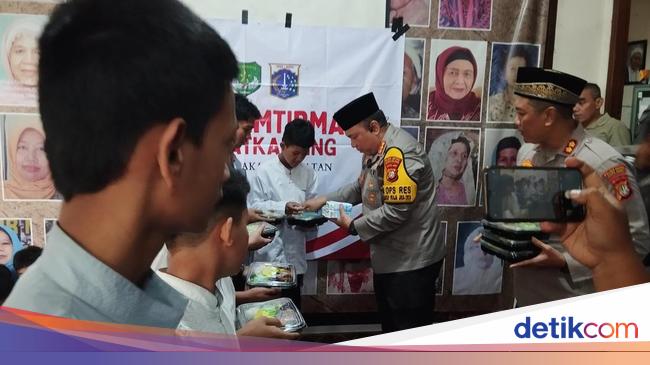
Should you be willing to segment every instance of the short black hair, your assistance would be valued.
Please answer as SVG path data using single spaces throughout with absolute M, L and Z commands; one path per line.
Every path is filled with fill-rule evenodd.
M 223 193 L 223 197 L 217 204 L 215 208 L 215 212 L 218 220 L 221 217 L 232 217 L 235 222 L 238 223 L 242 215 L 243 211 L 247 209 L 247 196 L 250 191 L 250 185 L 245 175 L 240 171 L 230 167 L 230 177 L 223 185 L 222 189 Z
M 183 246 L 192 246 L 200 244 L 214 228 L 216 223 L 223 219 L 232 218 L 234 223 L 239 224 L 247 207 L 247 196 L 250 191 L 250 185 L 244 174 L 240 171 L 231 167 L 229 168 L 230 176 L 222 186 L 222 199 L 215 205 L 214 210 L 206 230 L 200 233 L 183 233 L 178 235 L 166 243 L 168 249 L 173 251 L 176 247 Z
M 185 119 L 188 138 L 196 145 L 200 145 L 207 124 L 222 108 L 238 70 L 236 59 L 228 44 L 207 24 L 177 0 L 71 0 L 56 6 L 39 40 L 40 53 L 39 70 L 39 97 L 40 111 L 46 136 L 45 149 L 57 189 L 67 201 L 77 194 L 98 192 L 123 175 L 134 148 L 142 135 L 153 127 L 179 117 Z
M 538 99 L 528 98 L 530 104 L 537 113 L 542 113 L 546 108 L 552 107 L 556 109 L 562 118 L 569 119 L 573 120 L 573 107 L 569 105 L 561 104 Z
M 315 143 L 315 133 L 313 125 L 306 120 L 297 118 L 288 123 L 285 128 L 282 139 L 282 142 L 287 146 L 295 145 L 307 149 L 311 148 Z
M 37 246 L 29 246 L 15 253 L 13 260 L 13 264 L 14 268 L 17 272 L 22 269 L 31 266 L 40 256 L 42 252 L 42 248 Z
M 257 119 L 261 118 L 261 114 L 258 108 L 243 95 L 238 93 L 235 96 L 235 103 L 236 115 L 237 121 L 248 121 L 252 119 Z
M 594 99 L 601 98 L 602 96 L 601 90 L 599 86 L 597 84 L 593 83 L 587 83 L 584 88 L 583 90 L 590 90 Z
M 13 274 L 10 269 L 5 266 L 0 264 L 0 306 L 9 295 L 15 283 Z

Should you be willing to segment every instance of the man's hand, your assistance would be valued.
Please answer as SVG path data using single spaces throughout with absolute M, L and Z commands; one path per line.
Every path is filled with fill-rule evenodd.
M 262 215 L 262 211 L 258 209 L 249 208 L 248 211 L 248 223 L 253 223 L 261 221 L 267 222 L 271 222 L 274 220 L 265 217 Z
M 245 324 L 237 333 L 238 336 L 245 336 L 260 337 L 281 339 L 294 340 L 299 337 L 299 333 L 290 333 L 286 332 L 281 329 L 281 322 L 274 318 L 262 317 L 253 320 Z
M 342 205 L 340 205 L 339 208 L 339 218 L 335 219 L 331 219 L 331 222 L 332 221 L 340 227 L 347 231 L 349 228 L 352 221 L 352 219 L 350 216 L 346 215 L 344 209 Z
M 583 176 L 585 189 L 571 192 L 571 200 L 586 206 L 586 216 L 584 221 L 579 223 L 557 223 L 543 222 L 542 227 L 545 231 L 560 235 L 563 244 L 571 256 L 584 265 L 592 269 L 613 255 L 633 251 L 627 217 L 623 207 L 607 189 L 602 180 L 592 168 L 578 159 L 572 158 L 566 160 L 567 167 L 579 168 Z
M 608 190 L 601 179 L 592 168 L 580 160 L 573 158 L 568 158 L 565 166 L 579 168 L 583 177 L 585 189 L 571 192 L 570 196 L 572 200 L 586 206 L 586 217 L 582 223 L 561 224 L 546 222 L 542 223 L 542 230 L 560 235 L 563 244 L 571 256 L 584 265 L 592 269 L 594 286 L 599 291 L 639 284 L 650 281 L 650 277 L 645 271 L 640 259 L 634 250 L 626 213 L 621 205 Z
M 238 305 L 246 303 L 257 302 L 261 302 L 279 298 L 281 294 L 281 290 L 277 288 L 270 288 L 256 287 L 247 290 L 241 291 L 236 291 L 236 304 Z
M 532 237 L 533 244 L 541 249 L 541 252 L 533 258 L 510 265 L 510 268 L 523 267 L 549 267 L 562 268 L 567 265 L 565 258 L 559 251 L 549 245 L 534 237 Z
M 298 214 L 302 213 L 305 210 L 302 204 L 295 202 L 288 202 L 285 207 L 285 214 L 289 215 Z
M 304 210 L 307 211 L 312 211 L 310 212 L 316 211 L 323 207 L 327 202 L 327 200 L 325 196 L 320 196 L 310 199 L 303 203 Z
M 261 223 L 257 228 L 253 234 L 249 235 L 248 246 L 248 251 L 253 251 L 258 250 L 264 247 L 273 240 L 262 237 L 262 233 L 267 223 Z

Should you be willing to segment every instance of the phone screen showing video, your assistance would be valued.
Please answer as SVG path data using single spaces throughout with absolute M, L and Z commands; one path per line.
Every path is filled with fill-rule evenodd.
M 584 207 L 574 203 L 565 197 L 565 191 L 582 188 L 582 178 L 580 173 L 577 169 L 561 168 L 497 168 L 486 169 L 485 180 L 487 216 L 490 221 L 579 221 L 584 218 Z

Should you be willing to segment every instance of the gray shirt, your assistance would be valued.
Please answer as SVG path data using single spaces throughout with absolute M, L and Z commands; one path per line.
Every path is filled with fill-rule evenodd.
M 135 285 L 87 252 L 81 247 L 56 224 L 48 234 L 48 243 L 39 259 L 26 272 L 17 283 L 4 305 L 8 307 L 57 316 L 85 320 L 168 328 L 176 329 L 187 305 L 187 300 L 152 272 L 150 274 L 141 288 Z
M 384 151 L 373 157 L 370 164 L 364 167 L 360 177 L 354 182 L 326 196 L 328 200 L 348 202 L 354 204 L 363 203 L 363 216 L 354 220 L 354 225 L 361 239 L 370 245 L 371 262 L 374 272 L 378 274 L 417 270 L 442 260 L 446 252 L 444 239 L 445 235 L 440 226 L 440 212 L 434 201 L 435 182 L 431 165 L 423 147 L 410 135 L 402 129 L 389 125 L 384 137 L 385 145 Z M 392 147 L 398 147 L 403 154 L 402 162 L 407 174 L 417 185 L 416 199 L 411 203 L 385 203 L 383 190 L 385 177 L 384 154 Z

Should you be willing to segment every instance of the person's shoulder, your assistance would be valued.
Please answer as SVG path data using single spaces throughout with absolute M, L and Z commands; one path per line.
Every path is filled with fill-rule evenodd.
M 517 159 L 518 165 L 521 164 L 522 161 L 533 157 L 535 153 L 537 145 L 532 143 L 524 143 L 520 148 L 517 155 Z
M 390 148 L 395 147 L 401 150 L 403 154 L 417 154 L 424 153 L 421 144 L 410 134 L 404 130 L 397 126 L 393 126 L 396 131 L 391 141 L 387 145 L 387 150 Z
M 607 113 L 603 115 L 603 117 L 607 124 L 614 125 L 624 125 L 622 121 L 609 115 L 608 113 Z
M 622 160 L 623 156 L 610 145 L 606 142 L 596 137 L 588 136 L 584 143 L 584 148 L 579 151 L 575 156 L 579 158 L 584 155 L 588 153 L 593 154 L 595 158 L 602 161 L 614 159 L 615 160 Z
M 260 165 L 256 167 L 253 173 L 256 174 L 263 174 L 279 169 L 279 165 L 276 162 L 277 158 L 278 157 L 274 156 L 260 163 Z
M 70 293 L 48 274 L 39 268 L 35 262 L 22 276 L 3 305 L 12 308 L 59 316 L 70 317 L 70 308 L 74 307 L 76 297 Z M 47 301 L 42 299 L 47 297 Z

